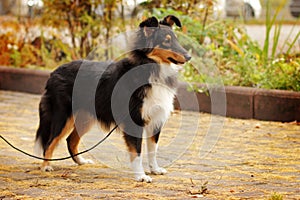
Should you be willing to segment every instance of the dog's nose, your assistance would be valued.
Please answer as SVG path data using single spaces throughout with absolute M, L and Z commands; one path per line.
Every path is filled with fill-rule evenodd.
M 188 54 L 184 55 L 184 56 L 187 62 L 188 61 L 192 58 L 189 54 Z

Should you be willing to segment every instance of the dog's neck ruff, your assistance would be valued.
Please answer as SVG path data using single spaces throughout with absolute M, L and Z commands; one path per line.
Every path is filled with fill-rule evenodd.
M 173 110 L 173 104 L 174 98 L 176 94 L 177 78 L 177 71 L 171 65 L 167 65 L 161 64 L 159 67 L 159 74 L 152 73 L 149 78 L 149 82 L 151 87 L 147 92 L 146 96 L 143 101 L 142 112 L 142 117 L 146 123 L 146 129 L 150 129 L 153 130 L 158 129 L 163 126 L 163 125 L 167 120 Z

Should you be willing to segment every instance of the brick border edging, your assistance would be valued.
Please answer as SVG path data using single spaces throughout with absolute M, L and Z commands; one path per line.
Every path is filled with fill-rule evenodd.
M 229 117 L 247 119 L 254 119 L 272 121 L 280 121 L 284 122 L 295 121 L 300 121 L 300 92 L 296 92 L 280 90 L 272 90 L 252 88 L 248 87 L 226 86 L 225 89 L 225 94 L 223 90 L 218 89 L 214 89 L 210 90 L 210 96 L 204 93 L 195 93 L 197 97 L 199 105 L 199 111 L 211 113 L 211 110 L 213 106 L 216 108 L 214 112 L 218 114 L 218 109 L 222 109 L 222 106 L 217 104 L 224 104 L 224 102 L 215 101 L 214 106 L 211 102 L 212 100 L 211 96 L 217 97 L 224 95 L 226 95 L 226 116 Z M 187 91 L 187 84 L 181 83 L 178 89 L 178 95 L 180 95 L 180 100 L 189 99 L 191 95 L 191 93 Z M 175 101 L 175 108 L 180 109 L 179 101 Z M 185 105 L 188 103 L 184 103 Z
M 42 70 L 26 69 L 20 68 L 6 67 L 0 66 L 0 89 L 3 90 L 10 90 L 15 91 L 26 92 L 36 94 L 41 94 L 44 90 L 46 82 L 50 75 L 50 71 Z
M 269 90 L 244 87 L 226 86 L 225 89 L 226 92 L 216 89 L 211 90 L 211 96 L 226 95 L 226 116 L 230 117 L 248 119 L 255 119 L 273 121 L 281 121 L 285 122 L 290 121 L 300 121 L 300 92 L 295 92 L 279 90 Z M 6 67 L 0 66 L 0 90 L 8 90 L 40 94 L 44 91 L 45 84 L 50 74 L 50 71 Z M 212 106 L 211 103 L 211 97 L 204 93 L 193 93 L 187 91 L 187 84 L 181 82 L 178 89 L 178 97 L 180 97 L 180 103 L 184 103 L 184 109 L 211 113 Z M 195 94 L 200 108 L 189 107 L 189 99 Z M 218 109 L 223 107 L 217 104 L 223 104 L 225 103 L 216 101 L 213 106 L 216 108 L 214 113 L 218 113 Z M 179 101 L 175 101 L 175 108 L 180 109 Z

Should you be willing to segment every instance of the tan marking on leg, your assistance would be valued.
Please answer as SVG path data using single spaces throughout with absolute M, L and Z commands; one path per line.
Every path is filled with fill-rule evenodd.
M 130 161 L 132 162 L 138 155 L 135 148 L 129 145 L 128 144 L 128 148 L 130 155 Z
M 152 137 L 151 135 L 151 141 L 154 143 L 156 143 L 156 138 L 154 134 Z
M 69 140 L 68 143 L 70 149 L 73 155 L 77 154 L 78 152 L 78 147 L 80 140 L 80 139 L 84 134 L 88 132 L 94 123 L 94 121 L 92 120 L 84 122 L 86 123 L 84 124 L 79 124 L 79 122 L 76 122 L 73 130 L 69 136 L 68 139 Z M 76 118 L 76 121 L 78 121 L 78 118 Z M 78 129 L 80 130 L 79 132 L 77 131 Z
M 78 147 L 80 140 L 80 138 L 76 129 L 75 127 L 74 129 L 70 135 L 69 137 L 68 144 L 69 147 L 72 154 L 74 155 L 78 153 Z
M 51 159 L 53 154 L 53 152 L 55 148 L 61 139 L 69 134 L 74 127 L 74 120 L 72 115 L 67 121 L 64 128 L 62 130 L 60 134 L 55 138 L 53 140 L 45 152 L 44 158 L 49 159 Z M 42 165 L 42 168 L 49 166 L 49 161 L 44 161 Z
M 84 111 L 81 111 L 77 113 L 75 121 L 74 128 L 72 132 L 67 139 L 68 147 L 69 152 L 71 156 L 72 156 L 78 153 L 79 152 L 78 149 L 81 137 L 90 130 L 90 129 L 95 122 L 96 121 L 91 114 L 88 113 Z M 93 163 L 93 161 L 84 159 L 81 155 L 77 155 L 79 156 L 74 156 L 73 159 L 74 162 L 80 165 L 89 163 Z

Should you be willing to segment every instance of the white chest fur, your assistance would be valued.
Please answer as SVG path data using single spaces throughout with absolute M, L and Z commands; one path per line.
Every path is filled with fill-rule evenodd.
M 177 73 L 172 66 L 162 66 L 160 70 L 159 77 L 155 77 L 151 76 L 150 78 L 150 82 L 152 86 L 150 90 L 148 91 L 142 107 L 142 118 L 147 122 L 149 122 L 148 126 L 154 128 L 162 126 L 166 121 L 170 115 L 173 110 L 173 105 L 174 97 L 176 93 L 176 88 L 171 88 L 165 84 L 165 79 L 169 76 L 176 76 Z

